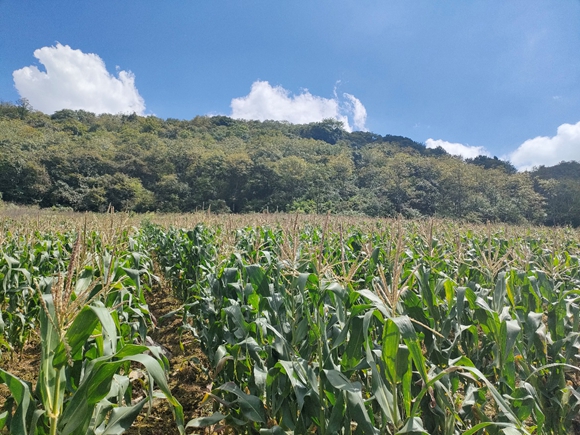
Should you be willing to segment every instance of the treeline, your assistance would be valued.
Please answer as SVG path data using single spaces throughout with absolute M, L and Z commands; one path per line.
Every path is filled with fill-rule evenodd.
M 32 110 L 25 105 L 2 103 L 0 107 L 0 192 L 4 201 L 48 207 L 66 207 L 80 211 L 105 211 L 110 205 L 117 210 L 183 212 L 210 208 L 214 211 L 239 213 L 266 211 L 359 214 L 373 216 L 438 216 L 478 221 L 527 222 L 554 225 L 580 225 L 580 165 L 573 161 L 550 168 L 541 167 L 531 172 L 520 173 L 508 162 L 482 156 L 466 161 L 449 155 L 442 149 L 430 149 L 407 138 L 366 132 L 345 132 L 339 122 L 332 120 L 302 125 L 270 121 L 265 122 L 236 120 L 223 116 L 197 117 L 189 121 L 132 115 L 97 115 L 83 111 L 62 110 L 50 116 Z

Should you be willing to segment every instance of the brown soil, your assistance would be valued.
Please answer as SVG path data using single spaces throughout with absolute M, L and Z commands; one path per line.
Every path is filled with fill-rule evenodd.
M 182 322 L 179 316 L 162 319 L 164 315 L 179 308 L 179 302 L 165 291 L 157 289 L 162 291 L 154 291 L 146 295 L 150 311 L 158 321 L 156 329 L 151 333 L 151 338 L 169 352 L 167 356 L 170 362 L 169 384 L 174 397 L 180 402 L 183 407 L 186 423 L 190 420 L 197 417 L 211 415 L 212 411 L 210 403 L 201 404 L 205 393 L 209 391 L 211 382 L 203 369 L 208 366 L 207 359 L 200 349 L 197 343 L 190 334 L 186 333 L 180 338 L 179 327 Z M 165 400 L 155 400 L 154 405 L 150 412 L 144 411 L 127 434 L 155 435 L 159 434 L 170 435 L 179 433 L 175 425 L 172 411 Z
M 4 350 L 0 358 L 0 368 L 17 377 L 27 382 L 31 383 L 34 388 L 40 365 L 40 358 L 41 350 L 39 338 L 36 334 L 33 334 L 21 350 L 11 352 Z M 10 395 L 10 389 L 4 384 L 0 384 L 0 409 L 3 407 L 6 400 Z

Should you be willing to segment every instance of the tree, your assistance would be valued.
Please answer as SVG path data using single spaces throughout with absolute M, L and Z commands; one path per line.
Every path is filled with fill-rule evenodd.
M 493 158 L 484 155 L 480 155 L 474 158 L 469 158 L 465 160 L 467 163 L 482 167 L 485 169 L 499 169 L 509 174 L 513 174 L 517 173 L 517 169 L 508 161 L 501 160 L 494 156 Z
M 311 123 L 301 128 L 300 135 L 305 138 L 309 138 L 324 141 L 333 145 L 345 136 L 344 124 L 342 122 L 332 118 L 328 118 L 320 122 Z

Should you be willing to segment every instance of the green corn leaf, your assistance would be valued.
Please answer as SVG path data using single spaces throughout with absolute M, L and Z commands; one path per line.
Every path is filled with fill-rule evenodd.
M 87 340 L 93 333 L 98 323 L 99 319 L 91 309 L 90 307 L 86 306 L 78 313 L 72 324 L 67 331 L 65 338 L 70 350 L 70 354 L 73 359 L 80 359 L 81 357 L 80 352 Z M 52 365 L 56 368 L 64 367 L 63 366 L 68 363 L 66 350 L 62 342 L 55 353 Z
M 233 393 L 238 397 L 237 402 L 239 405 L 241 410 L 245 417 L 252 421 L 257 422 L 265 423 L 265 414 L 263 405 L 261 401 L 258 397 L 244 393 L 237 385 L 232 382 L 228 382 L 217 389 Z
M 356 292 L 362 296 L 370 300 L 376 308 L 378 308 L 385 317 L 389 317 L 390 310 L 386 307 L 383 301 L 373 292 L 367 289 L 363 289 Z
M 75 294 L 77 295 L 85 293 L 90 287 L 94 280 L 94 268 L 87 266 L 80 273 L 78 277 L 77 275 L 75 286 Z
M 508 402 L 504 398 L 497 390 L 493 384 L 487 379 L 483 373 L 476 368 L 467 366 L 462 366 L 462 369 L 468 371 L 477 376 L 477 378 L 484 382 L 493 398 L 500 409 L 504 414 L 516 427 L 521 429 L 523 426 L 521 422 L 518 418 L 516 414 L 512 411 Z
M 135 286 L 136 290 L 139 292 L 141 291 L 141 283 L 140 276 L 142 271 L 140 270 L 133 269 L 129 268 L 125 268 L 123 267 L 122 269 L 127 275 L 131 280 Z
M 499 428 L 503 428 L 503 432 L 509 435 L 513 434 L 520 435 L 523 433 L 517 429 L 513 424 L 509 423 L 493 422 L 489 421 L 487 422 L 483 422 L 478 424 L 474 426 L 470 429 L 464 432 L 463 435 L 473 435 L 487 427 L 494 426 Z
M 345 423 L 344 419 L 346 414 L 345 398 L 345 394 L 346 393 L 342 392 L 337 395 L 336 403 L 333 405 L 326 429 L 327 433 L 331 434 L 335 433 L 339 433 L 340 429 L 344 427 Z
M 413 403 L 412 382 L 412 361 L 408 347 L 400 344 L 397 356 L 397 377 L 401 383 L 401 388 L 400 388 L 403 399 L 403 403 L 406 415 L 410 415 L 411 409 Z
M 417 417 L 413 417 L 408 419 L 405 423 L 401 429 L 396 432 L 396 435 L 401 435 L 405 434 L 418 435 L 422 434 L 429 435 L 429 434 L 424 428 L 421 419 Z
M 401 336 L 404 340 L 409 340 L 407 339 L 413 340 L 417 338 L 416 332 L 411 321 L 409 317 L 405 315 L 406 316 L 400 316 L 392 318 L 392 319 L 397 325 L 399 329 Z
M 256 363 L 255 363 L 253 371 L 254 375 L 254 381 L 257 387 L 264 396 L 266 393 L 267 371 L 262 367 L 261 367 Z
M 245 320 L 240 306 L 235 302 L 233 304 L 223 309 L 223 310 L 232 320 L 236 328 L 234 331 L 233 331 L 237 338 L 241 339 L 246 338 L 249 331 L 249 324 Z
M 11 433 L 24 435 L 28 434 L 27 420 L 30 405 L 34 406 L 33 403 L 30 384 L 24 381 L 0 368 L 0 381 L 5 384 L 8 388 L 17 405 L 16 409 L 11 419 L 11 425 L 10 429 Z
M 62 411 L 64 399 L 64 392 L 66 380 L 64 369 L 53 367 L 54 359 L 54 353 L 58 351 L 61 355 L 64 351 L 65 347 L 60 338 L 59 332 L 56 328 L 56 318 L 52 295 L 47 294 L 42 296 L 46 308 L 40 311 L 40 322 L 42 342 L 42 347 L 40 367 L 38 378 L 37 387 L 43 404 L 46 409 L 54 415 L 59 415 Z
M 508 384 L 511 388 L 515 388 L 515 380 L 516 376 L 514 362 L 513 364 L 514 354 L 513 352 L 515 343 L 519 335 L 521 329 L 517 321 L 512 320 L 502 322 L 500 329 L 500 340 L 501 350 L 500 367 Z
M 350 337 L 347 343 L 346 348 L 341 363 L 344 370 L 349 370 L 356 366 L 359 363 L 361 355 L 360 355 L 364 340 L 364 335 L 363 318 L 359 316 L 351 317 L 350 322 Z
M 122 434 L 132 426 L 135 420 L 148 400 L 148 398 L 144 398 L 133 406 L 117 407 L 113 408 L 110 416 L 105 426 L 95 429 L 95 435 L 115 435 Z
M 123 362 L 127 360 L 137 362 L 143 365 L 147 371 L 148 375 L 153 379 L 155 383 L 161 390 L 165 396 L 166 400 L 169 402 L 173 409 L 175 419 L 179 432 L 184 433 L 184 417 L 182 405 L 174 398 L 168 385 L 165 373 L 159 362 L 159 361 L 148 355 L 144 354 L 137 354 L 135 355 L 127 356 L 122 359 Z
M 506 296 L 507 295 L 506 278 L 505 279 L 506 273 L 501 271 L 498 275 L 496 283 L 493 294 L 493 309 L 499 313 L 503 307 Z
M 542 324 L 543 313 L 529 312 L 527 316 L 525 325 L 527 330 L 526 333 L 528 337 L 528 348 L 532 345 L 534 338 L 534 334 Z
M 103 347 L 104 355 L 111 355 L 116 352 L 118 338 L 116 325 L 110 311 L 101 302 L 97 301 L 91 305 L 83 307 L 81 311 L 75 318 L 73 323 L 67 332 L 65 338 L 71 349 L 71 355 L 75 356 L 95 329 L 90 326 L 100 323 L 103 335 Z
M 196 418 L 191 420 L 186 424 L 185 428 L 202 428 L 214 425 L 225 419 L 228 416 L 216 411 L 212 416 Z
M 0 413 L 0 430 L 3 430 L 6 425 L 7 419 L 8 421 L 8 415 L 9 417 L 8 411 L 3 411 L 5 412 Z
M 332 386 L 342 391 L 349 391 L 355 393 L 360 393 L 361 389 L 360 383 L 354 383 L 350 382 L 348 378 L 340 372 L 336 370 L 323 370 L 324 373 L 327 379 Z
M 270 291 L 268 278 L 266 274 L 260 265 L 249 265 L 244 267 L 248 275 L 248 277 L 253 286 L 256 290 L 256 292 L 262 296 L 270 296 Z
M 435 309 L 435 303 L 436 297 L 434 289 L 430 284 L 431 271 L 423 266 L 420 266 L 414 275 L 418 278 L 419 287 L 420 289 L 423 301 L 427 306 L 428 310 L 431 315 L 435 320 L 439 320 L 439 311 Z
M 361 430 L 363 434 L 379 434 L 379 431 L 373 426 L 360 392 L 346 391 L 347 399 L 347 409 L 353 420 L 357 422 L 358 426 L 357 430 Z
M 304 404 L 304 400 L 308 390 L 306 386 L 308 382 L 306 378 L 303 376 L 302 371 L 298 368 L 298 364 L 296 364 L 297 370 L 294 369 L 294 363 L 288 361 L 282 360 L 276 363 L 275 367 L 279 367 L 285 373 L 293 389 L 296 396 L 297 404 L 297 410 L 301 412 L 303 408 Z
M 335 294 L 339 297 L 340 300 L 344 300 L 347 295 L 347 293 L 343 286 L 336 282 L 331 282 L 326 285 L 325 290 L 327 290 Z
M 395 322 L 391 319 L 387 319 L 383 331 L 382 358 L 385 364 L 387 378 L 392 385 L 398 383 L 397 368 L 397 355 L 399 348 L 399 343 L 400 337 L 399 332 L 399 328 Z
M 464 313 L 465 295 L 467 288 L 465 287 L 457 287 L 456 292 L 456 316 L 457 324 L 461 324 L 461 319 Z
M 148 355 L 138 353 L 131 355 L 131 353 L 141 351 L 147 347 L 128 345 L 124 352 L 119 352 L 116 356 L 125 355 L 120 359 L 110 362 L 111 356 L 105 356 L 90 362 L 85 370 L 85 375 L 78 388 L 72 397 L 61 418 L 61 429 L 62 435 L 66 435 L 79 432 L 87 429 L 96 404 L 107 396 L 110 390 L 113 379 L 120 366 L 127 361 L 133 361 L 142 364 L 146 369 L 149 375 L 161 389 L 174 409 L 175 418 L 179 431 L 183 433 L 184 420 L 182 407 L 172 395 L 166 381 L 164 372 L 158 361 Z
M 378 369 L 376 364 L 373 362 L 370 364 L 372 373 L 372 392 L 384 415 L 388 423 L 392 424 L 396 424 L 400 419 L 397 400 L 389 388 L 387 388 L 386 383 Z
M 155 349 L 144 345 L 139 345 L 129 344 L 122 347 L 114 356 L 115 358 L 122 359 L 126 357 L 141 354 L 150 350 Z

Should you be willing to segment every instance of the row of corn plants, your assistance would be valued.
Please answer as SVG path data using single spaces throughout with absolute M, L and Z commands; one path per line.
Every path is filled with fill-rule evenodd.
M 168 361 L 158 347 L 145 345 L 151 318 L 144 294 L 155 277 L 151 274 L 152 264 L 145 247 L 129 235 L 128 229 L 117 230 L 112 228 L 108 234 L 88 230 L 55 232 L 28 232 L 24 229 L 4 233 L 0 254 L 0 302 L 1 306 L 0 341 L 6 359 L 30 339 L 40 341 L 40 364 L 34 385 L 19 378 L 4 369 L 0 369 L 0 381 L 11 391 L 0 413 L 0 428 L 13 434 L 120 434 L 131 426 L 142 409 L 157 396 L 165 397 L 173 408 L 178 430 L 184 432 L 183 409 L 172 395 L 167 382 Z M 129 374 L 139 367 L 147 374 L 147 381 L 136 390 Z
M 187 427 L 229 428 L 240 433 L 403 434 L 566 434 L 577 421 L 580 399 L 578 376 L 580 284 L 579 239 L 571 230 L 554 231 L 486 226 L 459 230 L 449 223 L 380 221 L 358 225 L 331 219 L 313 225 L 296 220 L 292 224 L 234 228 L 198 225 L 190 230 L 167 229 L 149 224 L 142 229 L 140 242 L 155 250 L 155 256 L 182 302 L 183 332 L 195 335 L 212 364 L 213 387 L 205 398 L 213 402 L 214 414 L 191 421 Z

